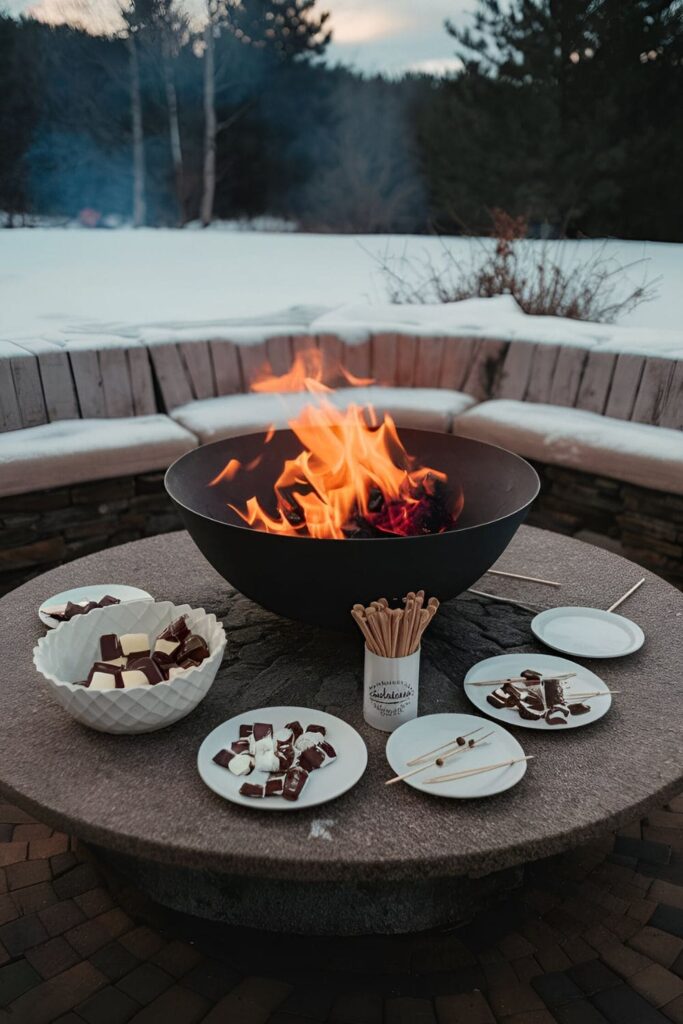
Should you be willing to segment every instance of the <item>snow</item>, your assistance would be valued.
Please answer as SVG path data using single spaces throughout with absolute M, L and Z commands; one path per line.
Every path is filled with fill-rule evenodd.
M 0 495 L 21 494 L 33 489 L 37 482 L 41 488 L 50 488 L 78 482 L 140 473 L 166 468 L 173 460 L 196 446 L 196 438 L 167 416 L 159 414 L 127 418 L 63 420 L 0 434 Z
M 683 494 L 683 434 L 677 430 L 617 419 L 578 409 L 508 400 L 497 400 L 482 403 L 456 419 L 453 433 L 499 445 L 540 462 L 561 465 L 662 491 Z
M 53 343 L 87 345 L 118 339 L 147 342 L 230 336 L 249 344 L 271 334 L 339 330 L 351 340 L 360 340 L 371 330 L 409 330 L 413 333 L 460 333 L 584 345 L 683 356 L 683 245 L 617 241 L 608 243 L 607 252 L 624 265 L 644 258 L 648 262 L 627 272 L 632 283 L 660 277 L 658 298 L 628 314 L 617 327 L 525 316 L 508 297 L 441 305 L 404 307 L 389 304 L 379 261 L 407 257 L 418 261 L 428 255 L 439 263 L 445 244 L 462 260 L 482 241 L 411 236 L 343 236 L 241 231 L 106 230 L 96 231 L 36 228 L 0 230 L 0 340 L 44 339 Z M 566 264 L 592 256 L 601 241 L 562 242 Z

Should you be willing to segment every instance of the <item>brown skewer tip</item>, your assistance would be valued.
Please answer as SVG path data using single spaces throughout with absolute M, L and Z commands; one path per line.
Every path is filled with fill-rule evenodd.
M 407 779 L 431 767 L 437 766 L 441 767 L 444 763 L 455 756 L 468 751 L 472 749 L 485 739 L 494 734 L 493 730 L 484 736 L 463 746 L 459 746 L 454 750 L 449 751 L 445 753 L 440 757 L 408 772 L 396 776 L 389 780 L 385 781 L 385 785 L 390 785 Z
M 464 740 L 480 731 L 483 727 L 483 725 L 446 743 L 406 762 L 406 765 L 409 767 L 422 761 L 443 749 L 449 747 L 458 742 L 459 739 Z

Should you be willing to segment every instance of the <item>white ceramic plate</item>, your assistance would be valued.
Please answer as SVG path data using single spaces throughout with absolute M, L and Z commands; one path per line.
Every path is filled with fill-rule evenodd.
M 612 698 L 608 692 L 609 688 L 600 677 L 582 666 L 565 658 L 543 654 L 511 654 L 491 658 L 480 662 L 471 668 L 465 677 L 464 686 L 466 695 L 478 710 L 495 719 L 511 726 L 559 733 L 587 725 L 603 717 L 611 706 Z M 572 693 L 601 691 L 608 695 L 585 700 L 592 710 L 586 714 L 570 717 L 565 725 L 549 725 L 545 720 L 533 721 L 523 720 L 516 710 L 505 708 L 496 709 L 486 701 L 486 696 L 494 690 L 494 686 L 489 687 L 468 685 L 475 681 L 519 676 L 524 669 L 533 669 L 545 675 L 553 673 L 576 672 L 575 677 L 565 682 L 565 692 L 570 699 Z
M 151 595 L 145 591 L 132 586 L 113 584 L 104 584 L 86 586 L 75 588 L 56 594 L 43 602 L 37 611 L 41 622 L 49 628 L 53 628 L 60 624 L 60 620 L 55 619 L 45 613 L 43 608 L 66 604 L 69 601 L 76 603 L 83 601 L 97 601 L 106 595 L 117 598 L 122 602 L 147 599 L 152 600 Z
M 642 646 L 645 638 L 642 629 L 632 621 L 618 614 L 598 609 L 583 607 L 559 607 L 542 612 L 532 620 L 531 627 L 533 632 L 545 645 L 561 652 L 587 658 L 608 658 L 625 656 L 634 652 Z
M 524 750 L 514 736 L 497 724 L 472 715 L 453 713 L 443 713 L 415 718 L 393 732 L 387 742 L 386 755 L 394 776 L 412 770 L 406 762 L 476 729 L 482 730 L 472 735 L 472 740 L 493 732 L 482 744 L 452 758 L 441 767 L 432 764 L 423 771 L 405 780 L 406 784 L 430 795 L 459 799 L 475 799 L 503 792 L 518 783 L 526 772 L 527 762 L 523 761 L 516 764 L 459 780 L 435 784 L 426 784 L 425 780 L 439 775 L 481 767 L 524 756 Z
M 219 795 L 230 801 L 247 807 L 271 811 L 287 811 L 310 808 L 334 799 L 351 789 L 361 778 L 367 766 L 367 750 L 363 740 L 356 730 L 343 720 L 319 710 L 292 706 L 281 706 L 252 710 L 236 716 L 217 727 L 205 738 L 198 752 L 197 763 L 199 774 L 206 785 Z M 282 796 L 257 799 L 240 795 L 239 790 L 243 782 L 264 783 L 269 776 L 265 773 L 254 771 L 248 776 L 237 777 L 212 761 L 216 753 L 238 739 L 239 725 L 257 722 L 271 723 L 276 731 L 292 720 L 298 720 L 305 727 L 310 724 L 320 724 L 326 728 L 326 737 L 337 752 L 337 759 L 332 763 L 311 773 L 298 801 L 287 801 Z

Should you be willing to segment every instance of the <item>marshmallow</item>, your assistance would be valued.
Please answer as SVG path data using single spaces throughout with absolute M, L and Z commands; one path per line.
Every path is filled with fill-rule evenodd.
M 229 769 L 234 775 L 241 776 L 250 774 L 253 769 L 253 762 L 251 757 L 247 754 L 236 754 L 230 761 L 228 767 Z

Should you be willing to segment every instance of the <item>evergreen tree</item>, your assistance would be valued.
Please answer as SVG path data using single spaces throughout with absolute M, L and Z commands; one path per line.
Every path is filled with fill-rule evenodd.
M 681 81 L 683 25 L 683 0 L 510 0 L 479 0 L 471 25 L 463 29 L 446 26 L 457 42 L 464 73 L 445 85 L 436 101 L 437 112 L 422 110 L 421 129 L 436 215 L 447 221 L 482 225 L 487 208 L 504 205 L 513 213 L 523 213 L 536 221 L 549 221 L 555 231 L 617 233 L 624 220 L 630 221 L 629 233 L 670 238 L 667 217 L 638 215 L 638 198 L 651 192 L 644 155 L 674 151 L 680 162 Z M 671 163 L 659 173 L 673 217 L 675 198 Z M 451 123 L 458 134 L 445 144 L 438 127 Z M 673 100 L 662 117 L 661 96 Z

